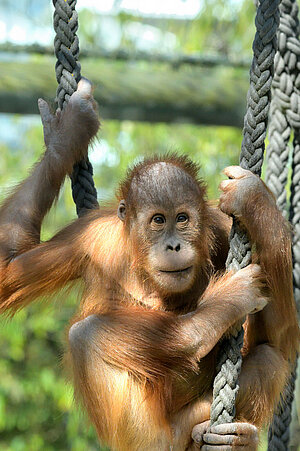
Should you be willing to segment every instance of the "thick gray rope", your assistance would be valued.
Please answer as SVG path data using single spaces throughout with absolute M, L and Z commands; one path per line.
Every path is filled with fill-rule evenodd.
M 285 115 L 278 106 L 276 101 L 279 98 L 275 97 L 274 102 L 272 98 L 270 118 L 271 117 L 269 133 L 269 144 L 267 154 L 267 159 L 266 182 L 269 187 L 276 197 L 278 207 L 286 218 L 287 216 L 287 197 L 286 188 L 288 177 L 289 142 L 290 138 L 291 129 Z
M 272 113 L 270 127 L 270 142 L 267 152 L 268 163 L 266 177 L 267 183 L 277 197 L 277 204 L 283 214 L 287 217 L 287 194 L 286 189 L 288 178 L 289 143 L 292 129 L 294 130 L 294 144 L 292 170 L 292 176 L 289 217 L 294 229 L 293 238 L 293 275 L 294 295 L 299 308 L 300 286 L 300 231 L 299 227 L 300 211 L 300 148 L 299 144 L 300 108 L 299 84 L 300 54 L 298 7 L 296 0 L 282 0 L 280 8 L 280 24 L 278 34 L 278 51 L 275 58 L 275 71 L 273 83 L 273 92 L 271 109 Z M 281 397 L 281 401 L 274 414 L 268 437 L 268 451 L 288 450 L 289 436 L 289 431 L 296 374 L 296 370 L 293 370 L 284 393 Z
M 300 435 L 300 412 L 298 411 L 299 405 L 297 407 L 297 399 L 300 403 L 300 360 L 298 357 L 297 368 L 297 375 L 295 383 L 294 400 L 292 407 L 292 418 L 290 426 L 290 434 L 289 451 L 299 451 Z
M 291 128 L 299 127 L 299 113 L 297 79 L 299 71 L 298 65 L 299 61 L 298 19 L 298 9 L 297 2 L 293 0 L 283 0 L 280 7 L 280 23 L 278 35 L 278 50 L 275 57 L 275 72 L 272 86 L 273 92 L 271 110 L 271 118 L 269 136 L 270 143 L 268 147 L 266 180 L 269 187 L 276 196 L 278 206 L 285 216 L 287 216 L 286 207 L 286 190 L 288 171 L 289 143 L 291 132 Z
M 277 415 L 274 415 L 272 424 L 269 429 L 268 434 L 268 451 L 287 451 L 290 437 L 289 426 L 291 421 L 291 417 L 292 403 L 294 398 L 294 394 L 296 375 L 296 366 L 294 370 L 291 374 L 288 382 L 284 391 L 281 396 L 280 407 Z
M 298 314 L 300 320 L 300 136 L 298 127 L 294 132 L 292 170 L 291 196 L 290 199 L 290 221 L 293 226 L 292 254 L 293 256 L 293 281 L 294 293 Z M 290 431 L 290 427 L 292 420 L 292 406 L 294 398 L 294 393 L 297 374 L 296 369 L 296 362 L 278 406 L 273 416 L 272 423 L 269 429 L 268 436 L 268 451 L 287 451 L 291 436 Z M 299 432 L 293 431 L 297 434 Z
M 56 33 L 54 44 L 55 53 L 57 60 L 55 68 L 58 85 L 56 100 L 60 109 L 62 109 L 72 94 L 76 91 L 78 83 L 81 77 L 81 67 L 78 61 L 79 51 L 79 41 L 76 34 L 78 27 L 78 16 L 75 8 L 77 0 L 53 0 L 53 4 L 55 8 L 53 19 L 54 28 Z M 73 199 L 76 205 L 76 209 L 78 216 L 82 216 L 87 210 L 98 207 L 97 194 L 93 179 L 93 169 L 91 164 L 87 158 L 74 166 L 73 173 L 71 177 Z
M 280 0 L 261 0 L 258 6 L 255 22 L 257 30 L 253 44 L 253 59 L 250 71 L 250 86 L 247 98 L 247 110 L 244 121 L 243 139 L 240 158 L 240 164 L 243 168 L 248 169 L 260 176 L 263 160 L 264 148 L 271 94 L 271 87 L 273 75 L 273 66 L 277 45 L 276 35 L 279 23 L 279 6 Z M 235 331 L 232 337 L 224 340 L 222 344 L 222 356 L 217 369 L 219 371 L 215 379 L 214 386 L 213 401 L 211 409 L 211 424 L 218 424 L 231 422 L 235 415 L 235 402 L 238 390 L 238 379 L 241 363 L 242 331 L 239 326 Z M 230 249 L 226 265 L 228 269 L 238 270 L 250 263 L 251 259 L 251 247 L 247 237 L 234 220 L 230 244 Z

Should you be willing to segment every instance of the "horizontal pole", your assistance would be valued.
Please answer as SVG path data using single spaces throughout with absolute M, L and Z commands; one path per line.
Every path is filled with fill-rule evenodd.
M 81 72 L 92 81 L 95 87 L 94 95 L 100 107 L 100 115 L 104 118 L 124 120 L 155 122 L 188 122 L 196 124 L 242 126 L 248 85 L 248 74 L 245 70 L 226 67 L 210 68 L 200 68 L 184 67 L 177 69 L 134 63 L 115 62 L 104 60 L 85 59 Z M 27 114 L 38 114 L 37 99 L 41 97 L 50 100 L 54 98 L 57 86 L 54 73 L 55 58 L 46 56 L 35 58 L 30 57 L 27 61 L 0 62 L 0 112 Z
M 138 50 L 134 51 L 123 48 L 112 50 L 108 50 L 94 46 L 92 49 L 80 49 L 80 58 L 97 58 L 120 61 L 143 61 L 156 63 L 169 64 L 175 67 L 179 67 L 183 65 L 214 67 L 219 65 L 240 68 L 249 68 L 251 63 L 251 59 L 217 54 L 204 54 L 197 52 L 186 54 L 174 53 L 176 54 L 168 53 L 148 52 Z M 0 44 L 0 53 L 25 53 L 29 54 L 54 55 L 53 47 L 42 46 L 36 43 L 28 45 L 19 45 L 8 42 Z

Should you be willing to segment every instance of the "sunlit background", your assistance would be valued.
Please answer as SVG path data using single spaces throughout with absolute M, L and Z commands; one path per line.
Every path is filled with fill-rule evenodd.
M 145 156 L 170 150 L 188 154 L 202 165 L 202 176 L 207 180 L 209 197 L 216 199 L 221 178 L 220 170 L 227 165 L 238 163 L 241 139 L 241 128 L 245 107 L 251 46 L 254 33 L 254 4 L 251 0 L 78 0 L 80 46 L 82 51 L 82 73 L 93 81 L 102 120 L 102 127 L 97 142 L 89 154 L 93 164 L 100 205 L 112 199 L 118 182 L 128 166 Z M 65 341 L 65 329 L 78 303 L 75 291 L 66 299 L 64 294 L 57 296 L 58 301 L 50 305 L 39 303 L 16 315 L 13 321 L 1 323 L 0 348 L 0 449 L 4 451 L 101 450 L 94 433 L 84 418 L 74 406 L 72 388 L 66 382 L 61 363 Z M 54 104 L 56 86 L 53 51 L 54 32 L 52 26 L 53 7 L 51 0 L 0 0 L 0 191 L 1 199 L 19 181 L 23 179 L 43 151 L 42 130 L 36 104 L 39 97 L 43 97 Z M 55 210 L 48 215 L 43 228 L 43 239 L 47 239 L 61 227 L 75 217 L 75 210 L 67 180 Z M 260 450 L 267 448 L 263 441 Z

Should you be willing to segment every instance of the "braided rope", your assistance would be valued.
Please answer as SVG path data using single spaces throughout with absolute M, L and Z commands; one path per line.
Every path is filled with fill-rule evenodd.
M 271 110 L 272 111 L 269 136 L 270 143 L 268 147 L 266 180 L 269 187 L 276 196 L 278 206 L 285 216 L 287 215 L 286 208 L 286 190 L 288 171 L 289 143 L 291 132 L 291 128 L 298 128 L 300 119 L 299 112 L 300 109 L 298 88 L 299 80 L 297 80 L 299 59 L 298 22 L 298 9 L 297 2 L 293 0 L 283 0 L 280 7 L 280 22 L 278 34 L 278 49 L 275 59 L 275 72 L 272 86 L 273 92 Z
M 253 44 L 253 59 L 250 71 L 250 86 L 247 98 L 247 110 L 244 120 L 243 138 L 240 159 L 240 164 L 243 168 L 251 170 L 255 174 L 260 175 L 263 161 L 264 146 L 271 95 L 271 86 L 273 75 L 273 66 L 277 43 L 276 35 L 279 23 L 279 6 L 280 0 L 261 0 L 258 6 L 255 22 L 257 30 Z M 214 383 L 213 403 L 211 409 L 211 424 L 218 424 L 233 421 L 235 414 L 235 401 L 239 387 L 238 382 L 239 371 L 241 367 L 242 330 L 236 330 L 233 336 L 225 339 L 222 344 L 222 356 L 217 369 L 218 373 Z M 236 221 L 234 221 L 231 237 L 229 254 L 226 264 L 227 268 L 237 270 L 247 265 L 251 259 L 251 247 L 246 235 L 240 228 Z
M 76 212 L 79 217 L 83 216 L 88 210 L 98 208 L 97 193 L 94 183 L 93 176 L 93 168 L 91 163 L 88 158 L 87 158 L 74 165 L 73 170 L 71 177 L 72 196 L 76 206 Z
M 58 84 L 56 99 L 59 108 L 62 109 L 69 99 L 72 94 L 76 91 L 78 83 L 81 77 L 81 67 L 78 61 L 79 51 L 79 41 L 76 34 L 78 27 L 78 16 L 75 8 L 77 0 L 53 0 L 53 4 L 55 8 L 53 19 L 54 28 L 56 35 L 54 41 L 54 49 L 57 60 L 55 68 L 56 77 Z M 88 209 L 97 208 L 98 204 L 97 199 L 97 193 L 93 179 L 93 170 L 88 158 L 73 166 L 74 168 L 71 178 L 72 184 L 72 193 L 78 216 L 82 216 Z
M 276 197 L 278 207 L 285 217 L 287 216 L 287 212 L 286 208 L 287 204 L 287 197 L 286 188 L 288 177 L 289 142 L 290 138 L 291 129 L 285 115 L 281 110 L 276 103 L 277 97 L 274 98 L 274 103 L 272 98 L 270 118 L 271 117 L 269 133 L 269 144 L 267 154 L 267 159 L 266 182 L 269 187 Z
M 287 198 L 286 188 L 288 180 L 288 160 L 290 151 L 289 144 L 292 129 L 294 129 L 294 136 L 291 192 L 289 217 L 294 229 L 292 248 L 293 254 L 293 276 L 294 294 L 299 313 L 300 299 L 300 227 L 299 223 L 300 215 L 300 144 L 299 140 L 300 112 L 299 80 L 300 58 L 300 44 L 298 36 L 299 32 L 298 7 L 296 0 L 282 0 L 280 8 L 280 22 L 278 34 L 278 49 L 275 59 L 275 72 L 273 82 L 272 112 L 270 128 L 270 143 L 267 150 L 268 162 L 266 177 L 267 183 L 276 196 L 279 209 L 287 216 Z M 281 401 L 274 414 L 268 436 L 268 451 L 287 450 L 290 436 L 289 431 L 296 374 L 295 369 L 291 375 L 284 392 L 281 397 Z
M 272 424 L 269 429 L 268 434 L 268 451 L 287 451 L 290 438 L 289 426 L 291 422 L 292 415 L 292 404 L 294 397 L 295 384 L 296 376 L 296 366 L 291 374 L 288 382 L 284 391 L 281 396 L 279 407 L 275 415 L 274 413 Z
M 294 293 L 298 314 L 300 320 L 300 138 L 299 129 L 294 130 L 293 151 L 292 174 L 290 205 L 290 221 L 293 226 L 292 252 L 293 258 L 293 283 Z M 294 398 L 294 393 L 297 374 L 296 369 L 297 361 L 295 367 L 291 374 L 284 392 L 281 396 L 280 402 L 273 416 L 272 423 L 269 429 L 268 436 L 268 451 L 283 451 L 288 449 L 290 437 L 290 427 L 292 419 L 292 406 Z M 300 437 L 297 430 L 295 433 Z

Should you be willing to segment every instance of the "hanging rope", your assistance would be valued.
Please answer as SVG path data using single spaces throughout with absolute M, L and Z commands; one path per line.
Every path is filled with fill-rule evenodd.
M 58 85 L 56 99 L 59 108 L 62 109 L 68 101 L 70 97 L 77 89 L 77 85 L 81 77 L 81 67 L 78 61 L 79 51 L 79 41 L 76 34 L 78 27 L 78 16 L 75 8 L 77 0 L 53 0 L 53 4 L 55 8 L 53 19 L 54 28 L 56 35 L 54 41 L 54 47 L 57 60 L 55 68 Z M 97 194 L 93 179 L 93 169 L 88 157 L 74 166 L 73 173 L 71 177 L 72 191 L 73 198 L 76 205 L 76 209 L 78 216 L 82 216 L 87 210 L 98 207 Z
M 272 423 L 269 429 L 268 434 L 268 451 L 287 451 L 290 438 L 290 434 L 289 427 L 291 422 L 292 402 L 293 404 L 295 386 L 296 374 L 296 367 L 291 375 L 288 383 L 284 391 L 281 396 L 280 404 L 276 412 L 273 416 Z
M 273 66 L 277 45 L 276 35 L 279 23 L 279 6 L 280 0 L 261 0 L 258 6 L 255 22 L 257 30 L 253 44 L 253 59 L 250 71 L 250 86 L 247 98 L 247 110 L 244 120 L 243 138 L 240 159 L 240 166 L 251 171 L 260 176 L 263 161 L 264 143 L 266 132 L 271 94 L 271 86 L 273 75 Z M 239 387 L 238 378 L 241 367 L 241 350 L 243 339 L 243 331 L 240 324 L 230 338 L 223 340 L 220 360 L 217 366 L 217 375 L 214 382 L 213 402 L 211 409 L 211 425 L 232 422 L 235 416 L 235 401 Z M 234 219 L 230 240 L 230 249 L 226 265 L 228 269 L 238 270 L 248 265 L 251 260 L 251 248 L 248 238 Z
M 273 91 L 271 109 L 271 116 L 269 136 L 270 143 L 268 147 L 266 180 L 268 185 L 276 197 L 278 208 L 287 216 L 286 205 L 287 207 L 286 191 L 288 171 L 289 145 L 291 134 L 291 128 L 298 129 L 300 124 L 299 108 L 300 110 L 298 86 L 300 81 L 297 79 L 299 72 L 299 55 L 300 47 L 298 37 L 298 8 L 296 0 L 282 0 L 280 8 L 280 23 L 278 35 L 278 50 L 275 59 L 275 70 L 273 84 L 272 83 Z
M 267 183 L 276 196 L 279 209 L 287 217 L 287 193 L 286 188 L 288 181 L 288 162 L 290 151 L 289 143 L 291 138 L 291 131 L 294 131 L 292 159 L 292 177 L 289 218 L 293 226 L 293 241 L 292 245 L 293 263 L 293 277 L 294 293 L 299 315 L 300 299 L 300 160 L 300 143 L 299 139 L 300 121 L 300 78 L 299 74 L 300 66 L 300 53 L 298 7 L 296 0 L 283 0 L 280 9 L 280 24 L 278 34 L 278 51 L 275 58 L 275 71 L 273 83 L 273 92 L 271 108 L 272 112 L 269 137 L 270 143 L 267 151 L 268 159 L 266 178 Z M 296 375 L 296 365 L 292 371 L 287 387 L 281 397 L 281 401 L 274 415 L 268 436 L 268 451 L 287 450 L 290 436 L 289 429 Z

